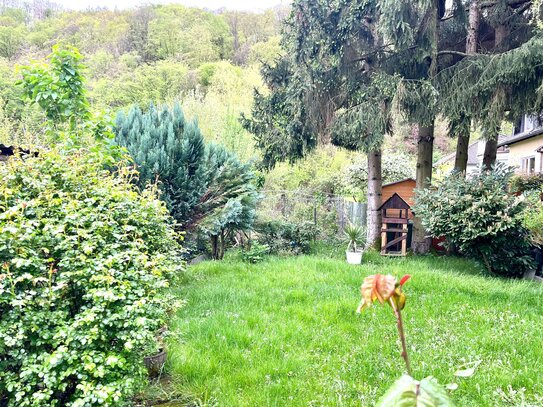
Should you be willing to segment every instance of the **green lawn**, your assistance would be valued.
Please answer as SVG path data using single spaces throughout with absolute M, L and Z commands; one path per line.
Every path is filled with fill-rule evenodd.
M 231 259 L 223 262 L 206 262 L 191 268 L 188 273 L 188 282 L 179 289 L 179 294 L 188 304 L 174 318 L 169 348 L 168 368 L 176 393 L 197 400 L 198 405 L 243 406 L 371 406 L 404 370 L 394 318 L 389 306 L 374 307 L 360 315 L 355 313 L 360 298 L 359 287 L 364 277 L 373 273 L 411 274 L 412 278 L 404 287 L 408 300 L 404 316 L 414 376 L 419 379 L 431 375 L 444 384 L 456 382 L 459 388 L 450 394 L 458 406 L 543 406 L 543 287 L 536 283 L 503 280 L 481 276 L 473 263 L 455 258 L 383 258 L 373 253 L 365 257 L 363 266 L 349 266 L 344 261 L 317 257 L 270 258 L 255 266 Z M 474 376 L 455 379 L 454 372 L 468 363 L 480 361 Z

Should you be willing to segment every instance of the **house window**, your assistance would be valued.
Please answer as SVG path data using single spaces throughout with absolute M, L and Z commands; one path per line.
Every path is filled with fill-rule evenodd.
M 534 173 L 535 171 L 535 156 L 530 156 L 532 157 L 525 157 L 521 159 L 521 169 L 523 173 Z

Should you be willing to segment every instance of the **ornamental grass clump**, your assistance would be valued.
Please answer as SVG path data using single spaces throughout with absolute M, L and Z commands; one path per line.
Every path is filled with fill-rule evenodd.
M 165 295 L 169 280 L 182 266 L 176 259 L 180 249 L 165 206 L 150 189 L 139 193 L 130 181 L 131 173 L 113 174 L 104 170 L 100 160 L 90 154 L 72 153 L 69 157 L 49 151 L 37 158 L 13 159 L 0 167 L 0 269 L 0 405 L 15 406 L 121 406 L 145 383 L 146 374 L 142 358 L 157 350 L 156 333 L 163 325 L 173 301 Z

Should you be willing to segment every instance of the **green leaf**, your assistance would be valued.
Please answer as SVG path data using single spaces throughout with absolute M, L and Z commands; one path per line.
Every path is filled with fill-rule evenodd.
M 453 406 L 452 402 L 448 397 L 443 387 L 439 385 L 434 378 L 426 378 L 419 382 L 408 375 L 404 375 L 397 381 L 393 385 L 379 401 L 377 407 L 448 407 Z

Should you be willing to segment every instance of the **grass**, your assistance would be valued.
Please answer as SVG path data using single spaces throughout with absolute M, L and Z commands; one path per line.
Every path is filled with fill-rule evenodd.
M 450 393 L 457 406 L 543 406 L 543 317 L 542 286 L 535 283 L 497 279 L 483 276 L 477 266 L 468 261 L 453 258 L 419 257 L 388 259 L 371 252 L 360 266 L 349 266 L 343 260 L 308 256 L 285 258 L 272 257 L 255 266 L 232 259 L 221 262 L 206 262 L 190 268 L 188 282 L 179 289 L 179 295 L 187 299 L 187 304 L 174 318 L 169 347 L 168 369 L 176 392 L 197 401 L 198 405 L 243 406 L 371 406 L 404 371 L 394 317 L 389 306 L 373 307 L 360 315 L 354 313 L 360 298 L 359 287 L 364 277 L 373 273 L 411 274 L 412 278 L 403 289 L 409 298 L 403 314 L 414 377 L 435 376 L 441 384 L 458 383 L 458 389 Z M 480 363 L 473 376 L 465 378 L 454 377 L 455 371 L 476 362 Z

